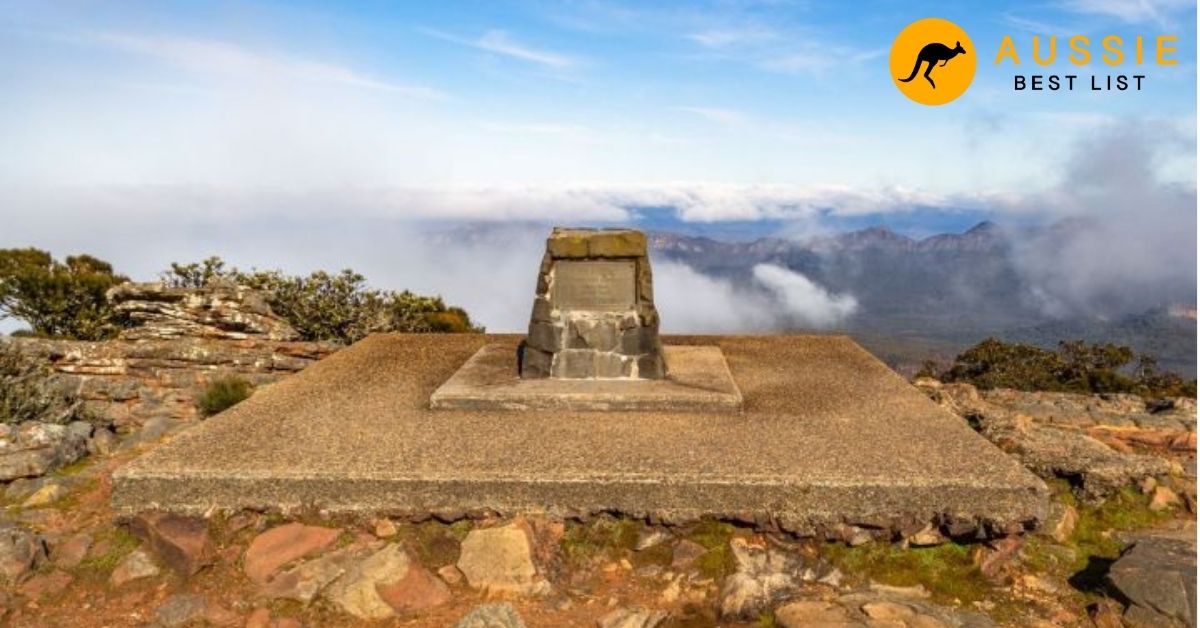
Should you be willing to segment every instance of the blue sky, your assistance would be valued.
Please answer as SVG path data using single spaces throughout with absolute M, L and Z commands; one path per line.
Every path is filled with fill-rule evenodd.
M 61 254 L 88 249 L 142 278 L 169 262 L 219 252 L 239 264 L 293 268 L 356 266 L 392 285 L 437 288 L 437 273 L 396 272 L 397 223 L 417 221 L 627 221 L 646 208 L 668 208 L 677 224 L 761 225 L 770 231 L 799 237 L 846 225 L 892 224 L 914 234 L 962 228 L 981 216 L 1021 224 L 1084 216 L 1102 220 L 1114 234 L 1145 231 L 1133 277 L 1180 261 L 1157 253 L 1180 250 L 1187 266 L 1195 262 L 1196 86 L 1195 1 L 1043 0 L 1032 2 L 613 2 L 0 2 L 0 213 L 0 246 L 37 245 Z M 904 25 L 930 15 L 953 20 L 971 34 L 979 59 L 975 84 L 958 100 L 941 108 L 912 104 L 893 87 L 886 52 Z M 1028 58 L 1031 36 L 1107 36 L 1178 35 L 1177 66 L 1076 67 L 1061 58 L 1052 67 L 993 65 L 993 59 L 1005 33 Z M 1013 71 L 1087 75 L 1091 72 L 1147 74 L 1142 92 L 1013 92 Z

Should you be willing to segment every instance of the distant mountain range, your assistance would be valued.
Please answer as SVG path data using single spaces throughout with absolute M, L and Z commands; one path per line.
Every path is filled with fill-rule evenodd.
M 947 233 L 916 240 L 881 226 L 798 240 L 773 237 L 737 242 L 658 231 L 650 233 L 650 245 L 656 256 L 683 263 L 705 274 L 728 279 L 739 285 L 751 285 L 754 265 L 766 263 L 784 267 L 801 274 L 834 293 L 852 294 L 861 307 L 842 327 L 900 370 L 911 370 L 925 358 L 948 360 L 960 350 L 988 336 L 1049 346 L 1070 339 L 1126 344 L 1157 357 L 1163 366 L 1194 378 L 1196 370 L 1195 294 L 1180 294 L 1173 302 L 1147 303 L 1142 311 L 1102 315 L 1090 313 L 1051 317 L 1034 297 L 1027 280 L 1014 263 L 1014 245 L 1026 237 L 1069 234 L 1070 224 L 1007 230 L 985 220 L 962 233 Z

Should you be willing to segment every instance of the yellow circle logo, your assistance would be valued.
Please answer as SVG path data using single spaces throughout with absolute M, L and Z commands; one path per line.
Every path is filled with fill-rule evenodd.
M 973 79 L 976 70 L 977 52 L 965 31 L 952 22 L 937 18 L 925 18 L 909 24 L 896 38 L 890 52 L 889 65 L 894 84 L 909 99 L 925 105 L 941 105 L 953 101 L 966 91 Z

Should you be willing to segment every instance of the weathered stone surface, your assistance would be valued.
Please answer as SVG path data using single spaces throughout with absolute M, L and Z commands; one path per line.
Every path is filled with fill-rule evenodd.
M 59 568 L 71 569 L 79 565 L 86 556 L 92 542 L 91 536 L 86 533 L 80 533 L 67 538 L 53 545 L 51 553 L 52 562 Z
M 136 512 L 151 505 L 200 514 L 210 509 L 319 508 L 348 513 L 441 513 L 455 519 L 472 512 L 520 513 L 539 509 L 574 514 L 618 512 L 676 523 L 710 515 L 776 522 L 783 530 L 810 533 L 838 521 L 942 521 L 949 513 L 993 530 L 1044 519 L 1048 503 L 1046 485 L 977 434 L 962 419 L 943 410 L 849 339 L 835 336 L 673 337 L 673 346 L 719 346 L 747 400 L 743 412 L 639 411 L 609 411 L 600 421 L 594 413 L 557 410 L 506 413 L 429 409 L 430 393 L 484 344 L 501 345 L 510 361 L 520 338 L 469 334 L 375 335 L 281 383 L 113 471 L 113 507 L 120 513 Z M 579 434 L 589 434 L 585 448 L 580 446 Z
M 412 613 L 443 605 L 451 600 L 451 593 L 446 584 L 420 565 L 410 561 L 406 574 L 398 580 L 388 583 L 381 583 L 376 586 L 377 595 L 397 613 Z
M 1196 626 L 1196 546 L 1194 541 L 1153 536 L 1141 536 L 1133 543 L 1110 568 L 1106 581 L 1129 602 L 1125 615 L 1127 621 L 1132 620 L 1137 625 L 1167 626 L 1171 625 Z
M 300 336 L 289 324 L 271 310 L 263 293 L 243 286 L 221 284 L 198 288 L 173 288 L 160 283 L 133 283 L 129 282 L 112 288 L 108 295 L 114 309 L 132 322 L 133 326 L 122 331 L 120 336 L 127 339 L 200 338 L 215 338 L 239 340 L 255 337 L 279 341 L 297 340 Z
M 212 563 L 215 557 L 215 549 L 205 521 L 198 517 L 193 517 L 158 511 L 152 511 L 138 514 L 130 524 L 131 531 L 145 542 L 151 550 L 167 565 L 182 577 L 190 577 L 206 566 Z
M 666 611 L 660 610 L 640 608 L 622 608 L 613 611 L 597 619 L 597 628 L 655 628 L 665 621 L 669 615 Z
M 774 617 L 777 626 L 781 628 L 806 628 L 817 626 L 828 628 L 854 625 L 845 608 L 827 601 L 819 600 L 800 600 L 784 604 L 775 610 Z
M 510 603 L 493 603 L 480 605 L 471 610 L 455 624 L 455 628 L 526 628 L 526 625 Z
M 74 576 L 62 570 L 55 570 L 50 572 L 36 574 L 24 582 L 18 589 L 22 596 L 35 600 L 56 597 L 68 588 L 74 581 Z
M 369 556 L 372 552 L 371 547 L 353 547 L 353 546 L 330 552 L 312 560 L 308 560 L 286 571 L 279 573 L 263 586 L 259 592 L 261 596 L 273 599 L 277 598 L 292 599 L 307 605 L 329 584 L 347 572 L 353 565 Z
M 1100 499 L 1126 486 L 1139 483 L 1147 477 L 1169 473 L 1172 465 L 1164 458 L 1115 450 L 1112 446 L 1119 441 L 1102 442 L 1095 435 L 1116 433 L 1111 430 L 1097 432 L 1097 427 L 1131 426 L 1137 423 L 1122 413 L 1138 408 L 1145 414 L 1147 405 L 1140 398 L 1088 396 L 1059 393 L 1026 393 L 1008 390 L 979 391 L 969 384 L 945 384 L 923 378 L 916 383 L 937 402 L 978 425 L 980 433 L 1001 448 L 1018 456 L 1026 467 L 1043 477 L 1076 478 L 1081 482 L 1084 496 L 1091 499 Z M 1195 420 L 1193 416 L 1179 423 L 1184 431 L 1175 434 L 1194 434 Z
M 70 491 L 60 483 L 56 482 L 49 482 L 39 488 L 21 503 L 23 508 L 38 508 L 48 506 L 65 497 Z
M 113 571 L 110 577 L 110 583 L 113 588 L 118 588 L 131 581 L 159 575 L 160 571 L 146 551 L 138 549 L 132 552 L 121 561 Z
M 250 543 L 243 558 L 243 566 L 246 574 L 252 581 L 264 583 L 281 567 L 292 561 L 317 553 L 331 546 L 336 540 L 339 533 L 337 529 L 305 525 L 297 523 L 287 523 L 268 530 L 260 534 Z
M 195 400 L 208 383 L 216 379 L 236 375 L 256 385 L 274 382 L 303 368 L 337 349 L 337 345 L 325 343 L 269 341 L 264 339 L 224 340 L 201 338 L 181 338 L 162 340 L 120 340 L 93 342 L 28 338 L 9 338 L 8 342 L 18 343 L 23 351 L 45 359 L 65 388 L 77 394 L 102 427 L 109 426 L 119 434 L 135 432 L 152 419 L 191 421 L 199 418 Z M 4 468 L 24 469 L 20 473 L 36 475 L 74 459 L 69 456 L 7 450 L 18 455 L 10 464 L 5 463 L 6 449 L 12 442 L 0 430 L 0 478 L 6 479 Z M 98 428 L 92 440 L 64 449 L 63 454 L 99 447 L 99 441 L 108 439 Z
M 393 593 L 399 593 L 394 589 L 387 588 L 392 584 L 403 580 L 410 570 L 411 563 L 407 553 L 398 544 L 388 544 L 365 558 L 350 565 L 344 574 L 326 588 L 323 595 L 345 612 L 360 619 L 375 620 L 387 618 L 395 614 L 395 610 L 381 595 L 379 589 L 383 587 Z M 418 600 L 400 596 L 402 601 L 414 603 Z
M 672 556 L 671 568 L 677 571 L 683 571 L 691 568 L 695 561 L 709 551 L 703 545 L 687 539 L 678 542 L 673 549 Z
M 543 586 L 533 561 L 532 547 L 526 526 L 518 521 L 501 527 L 472 530 L 462 542 L 460 557 L 457 564 L 471 586 L 486 591 L 531 594 L 539 591 Z
M 0 424 L 0 481 L 8 481 L 19 478 L 40 476 L 54 469 L 75 461 L 86 453 L 88 440 L 92 432 L 92 425 L 82 422 L 74 422 L 66 425 L 27 421 L 17 425 Z
M 35 568 L 47 561 L 46 545 L 43 539 L 32 531 L 8 522 L 0 522 L 0 573 L 10 585 L 20 581 Z
M 756 545 L 735 537 L 730 542 L 736 565 L 735 573 L 726 578 L 721 590 L 720 609 L 722 617 L 748 619 L 757 617 L 759 613 L 794 593 L 803 582 L 815 580 L 818 576 L 812 569 L 806 569 L 799 556 Z
M 203 595 L 189 594 L 177 594 L 171 596 L 155 610 L 155 618 L 160 625 L 168 627 L 184 626 L 192 622 L 198 621 L 204 617 L 207 603 Z
M 644 234 L 630 230 L 556 229 L 548 239 L 546 254 L 539 269 L 536 295 L 531 316 L 526 350 L 550 353 L 549 361 L 542 356 L 520 361 L 520 375 L 525 378 L 600 379 L 619 378 L 654 379 L 663 377 L 665 372 L 658 335 L 658 316 L 653 300 L 650 266 Z M 645 368 L 637 368 L 644 361 Z

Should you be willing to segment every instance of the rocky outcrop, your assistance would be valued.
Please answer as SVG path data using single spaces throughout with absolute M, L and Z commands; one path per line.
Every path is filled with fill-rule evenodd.
M 120 337 L 129 340 L 144 339 L 203 338 L 238 340 L 254 338 L 277 341 L 299 340 L 299 335 L 293 327 L 273 312 L 263 292 L 232 284 L 211 284 L 203 288 L 176 288 L 157 283 L 125 283 L 111 289 L 107 295 L 115 310 L 132 324 L 120 333 Z
M 73 462 L 87 453 L 89 439 L 93 432 L 93 426 L 85 422 L 75 422 L 65 425 L 28 421 L 17 425 L 0 424 L 0 481 L 8 481 L 20 478 L 40 476 L 53 469 Z
M 1134 395 L 1089 395 L 1006 390 L 979 390 L 967 383 L 944 384 L 931 379 L 921 379 L 914 383 L 938 403 L 966 419 L 984 436 L 1002 449 L 1017 456 L 1026 467 L 1045 478 L 1066 478 L 1079 487 L 1084 497 L 1098 499 L 1144 479 L 1179 472 L 1181 468 L 1175 457 L 1193 456 L 1196 448 L 1196 401 L 1184 398 L 1150 403 Z
M 1106 578 L 1107 582 L 1127 603 L 1123 618 L 1128 626 L 1196 626 L 1196 546 L 1193 540 L 1146 535 L 1135 539 L 1133 543 L 1110 568 Z
M 257 386 L 274 382 L 285 376 L 299 371 L 338 348 L 336 344 L 308 342 L 280 342 L 261 339 L 229 340 L 186 338 L 167 340 L 116 340 L 104 342 L 11 338 L 6 341 L 17 343 L 23 350 L 46 360 L 66 388 L 79 396 L 98 423 L 111 425 L 119 435 L 135 432 L 151 421 L 186 421 L 200 418 L 195 402 L 210 381 L 236 375 Z

